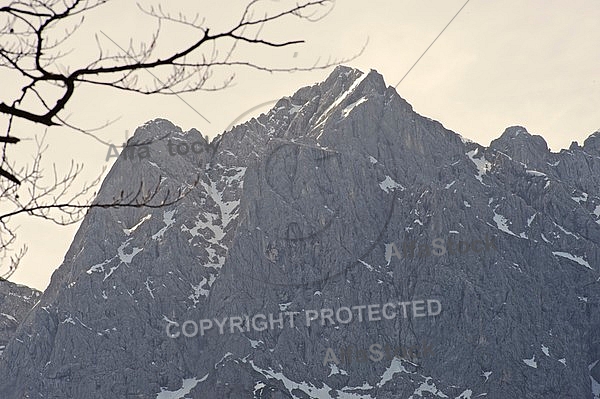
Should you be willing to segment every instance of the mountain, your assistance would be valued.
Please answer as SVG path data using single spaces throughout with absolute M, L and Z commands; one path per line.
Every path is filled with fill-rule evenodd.
M 0 279 L 0 355 L 1 355 L 10 339 L 15 333 L 19 324 L 39 299 L 41 292 L 25 286 L 13 283 L 4 279 Z
M 338 66 L 326 80 L 281 99 L 269 112 L 236 127 L 208 143 L 196 129 L 187 132 L 160 118 L 139 127 L 101 185 L 96 204 L 145 198 L 145 207 L 91 208 L 39 303 L 28 313 L 0 359 L 0 398 L 180 398 L 464 398 L 600 398 L 600 159 L 598 133 L 560 153 L 551 153 L 543 139 L 518 126 L 511 127 L 485 148 L 416 113 L 376 71 L 365 72 Z

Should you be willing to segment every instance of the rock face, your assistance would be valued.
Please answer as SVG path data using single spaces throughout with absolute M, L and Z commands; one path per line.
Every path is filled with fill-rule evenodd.
M 103 183 L 96 203 L 151 196 L 147 207 L 95 208 L 88 212 L 66 256 L 39 303 L 26 317 L 0 359 L 0 398 L 388 398 L 592 398 L 600 393 L 600 272 L 600 157 L 594 140 L 551 154 L 544 140 L 520 127 L 510 128 L 487 149 L 418 114 L 376 73 L 337 67 L 327 80 L 280 100 L 272 110 L 208 142 L 195 130 L 187 132 L 160 118 L 138 128 L 128 147 L 141 147 L 134 157 L 122 153 Z
M 41 292 L 31 288 L 13 283 L 4 279 L 0 279 L 0 356 L 1 356 L 8 342 L 14 335 L 20 322 L 24 319 L 26 315 L 38 301 L 41 294 Z

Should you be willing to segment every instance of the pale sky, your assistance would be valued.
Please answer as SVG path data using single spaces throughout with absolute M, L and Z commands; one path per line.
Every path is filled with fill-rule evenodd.
M 552 152 L 568 147 L 572 141 L 581 142 L 600 127 L 600 3 L 596 0 L 505 0 L 501 1 L 471 0 L 396 90 L 420 114 L 439 121 L 447 128 L 486 146 L 509 126 L 522 124 L 530 133 L 544 136 Z M 237 56 L 267 66 L 310 66 L 318 59 L 351 57 L 369 40 L 362 57 L 345 64 L 365 71 L 376 69 L 389 85 L 394 87 L 465 2 L 461 0 L 429 0 L 415 1 L 393 0 L 338 0 L 332 12 L 321 21 L 313 23 L 289 20 L 264 27 L 262 36 L 275 40 L 305 39 L 306 43 L 279 49 L 242 46 Z M 189 93 L 181 96 L 195 111 L 175 96 L 145 96 L 105 88 L 80 86 L 62 116 L 71 115 L 69 121 L 89 129 L 108 120 L 119 119 L 97 135 L 119 146 L 137 127 L 154 118 L 166 118 L 186 131 L 194 127 L 211 138 L 219 134 L 240 115 L 259 104 L 291 95 L 298 89 L 324 80 L 332 70 L 271 74 L 250 69 L 235 68 L 215 70 L 215 85 L 230 72 L 236 72 L 235 85 L 222 91 Z M 40 219 L 21 216 L 12 220 L 13 226 L 18 226 L 18 245 L 27 244 L 30 250 L 10 280 L 44 290 L 54 270 L 60 265 L 78 226 L 61 227 Z M 154 23 L 128 3 L 114 1 L 97 10 L 85 23 L 79 36 L 74 34 L 67 47 L 77 49 L 67 59 L 77 65 L 94 54 L 95 45 L 89 33 L 98 32 L 103 48 L 115 54 L 123 54 L 101 31 L 125 49 L 131 36 L 138 41 L 150 37 Z M 47 134 L 44 168 L 50 176 L 53 161 L 62 172 L 73 161 L 85 164 L 81 182 L 91 180 L 114 162 L 115 157 L 106 162 L 107 147 L 86 136 L 65 128 L 49 128 Z M 203 1 L 201 6 L 182 6 L 183 1 L 153 1 L 176 13 L 181 10 L 186 13 L 202 11 L 212 32 L 221 31 L 240 18 L 244 2 L 231 0 L 225 8 L 222 1 Z M 189 32 L 164 25 L 164 48 L 179 48 L 195 39 Z M 23 141 L 8 154 L 22 165 L 29 163 L 34 153 L 33 141 Z M 0 70 L 0 101 L 11 102 L 17 89 L 7 72 Z M 13 134 L 21 138 L 31 138 L 43 132 L 42 127 L 20 122 Z M 270 108 L 266 106 L 247 116 L 244 121 Z M 280 3 L 265 0 L 263 9 Z M 197 112 L 206 117 L 210 123 L 201 118 Z

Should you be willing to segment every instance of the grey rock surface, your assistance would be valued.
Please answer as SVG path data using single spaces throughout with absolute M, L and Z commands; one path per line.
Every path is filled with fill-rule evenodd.
M 25 317 L 27 313 L 31 310 L 39 299 L 41 292 L 37 290 L 2 279 L 0 279 L 0 355 L 1 355 L 9 341 L 14 335 L 20 323 Z
M 138 128 L 127 146 L 148 145 L 148 156 L 119 157 L 103 183 L 97 203 L 158 190 L 149 207 L 96 208 L 89 211 L 62 263 L 36 307 L 26 316 L 0 359 L 0 398 L 388 398 L 593 398 L 600 372 L 600 157 L 597 134 L 559 154 L 550 152 L 543 138 L 513 126 L 485 148 L 416 113 L 376 71 L 366 73 L 340 66 L 323 82 L 300 90 L 280 100 L 271 111 L 236 127 L 209 143 L 196 131 L 183 132 L 169 121 L 157 119 Z M 342 324 L 339 318 L 326 319 L 320 310 L 434 299 L 443 305 L 438 315 L 397 317 L 377 320 L 370 316 Z M 372 360 L 361 356 L 348 363 L 325 362 L 329 347 L 339 357 L 343 347 L 368 348 L 374 344 L 392 347 L 432 347 L 429 356 Z M 446 242 L 493 240 L 486 250 L 433 254 L 427 250 L 438 237 Z M 186 319 L 202 326 L 202 320 L 220 320 L 229 319 L 221 333 L 215 322 L 204 334 L 188 337 L 181 332 Z M 274 320 L 285 312 L 298 312 L 302 318 L 313 309 L 321 318 L 311 323 Z M 182 144 L 201 142 L 202 152 L 171 155 L 168 142 Z M 275 315 L 263 331 L 249 326 L 250 317 Z M 414 240 L 422 257 L 402 252 L 404 245 Z M 182 189 L 181 200 L 162 207 L 161 198 L 174 199 Z

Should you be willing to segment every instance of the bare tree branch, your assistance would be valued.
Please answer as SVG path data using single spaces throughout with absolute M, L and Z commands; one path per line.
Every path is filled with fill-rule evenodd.
M 41 83 L 50 83 L 62 88 L 63 94 L 50 106 L 46 106 L 46 113 L 39 113 L 24 109 L 15 104 L 10 105 L 0 101 L 0 112 L 47 126 L 55 126 L 61 124 L 55 118 L 65 107 L 74 94 L 76 82 L 108 86 L 122 90 L 146 94 L 176 94 L 205 89 L 209 69 L 216 66 L 243 66 L 273 72 L 303 71 L 326 68 L 349 59 L 301 68 L 273 68 L 258 65 L 250 61 L 230 61 L 231 52 L 221 61 L 214 53 L 210 59 L 199 62 L 187 62 L 186 57 L 196 54 L 199 49 L 209 42 L 214 43 L 227 39 L 276 48 L 302 43 L 303 39 L 277 42 L 267 39 L 245 36 L 244 31 L 246 27 L 263 25 L 290 16 L 310 20 L 318 8 L 333 4 L 333 0 L 306 0 L 282 11 L 258 18 L 252 18 L 252 9 L 259 1 L 253 0 L 246 6 L 238 23 L 224 32 L 211 34 L 209 27 L 204 26 L 205 21 L 198 22 L 198 15 L 190 22 L 184 16 L 174 17 L 164 12 L 161 7 L 157 12 L 152 6 L 149 11 L 138 5 L 143 12 L 157 19 L 159 24 L 149 43 L 136 52 L 131 44 L 125 56 L 105 56 L 101 49 L 98 58 L 83 67 L 79 67 L 68 73 L 69 68 L 56 67 L 57 71 L 49 71 L 46 67 L 69 52 L 53 54 L 44 59 L 46 53 L 58 47 L 80 26 L 81 22 L 66 33 L 63 37 L 52 42 L 44 39 L 44 35 L 55 25 L 104 4 L 110 0 L 99 0 L 93 1 L 74 0 L 60 3 L 65 8 L 59 12 L 52 7 L 58 8 L 56 0 L 39 11 L 40 6 L 29 5 L 29 9 L 17 8 L 16 4 L 23 6 L 23 2 L 13 2 L 13 6 L 1 7 L 0 14 L 4 12 L 15 17 L 8 23 L 15 26 L 19 19 L 31 30 L 26 33 L 34 36 L 35 40 L 0 48 L 0 56 L 7 66 L 19 71 L 23 76 L 31 80 L 30 89 Z M 198 39 L 165 57 L 154 57 L 160 32 L 160 23 L 163 19 L 197 29 L 201 34 Z M 172 71 L 164 83 L 160 81 L 151 88 L 141 86 L 134 80 L 129 79 L 135 71 L 149 71 L 168 67 Z M 219 90 L 227 87 L 231 79 L 213 90 Z M 194 76 L 202 76 L 198 81 L 189 83 Z M 311 10 L 311 14 L 304 16 L 302 12 Z
M 275 7 L 271 1 L 249 0 L 238 16 L 235 11 L 231 25 L 218 33 L 197 13 L 190 17 L 181 12 L 176 15 L 159 7 L 136 5 L 141 13 L 154 19 L 156 24 L 149 37 L 132 39 L 123 46 L 101 30 L 102 36 L 95 34 L 87 41 L 96 43 L 97 54 L 87 59 L 75 59 L 80 49 L 67 47 L 71 37 L 84 25 L 85 17 L 93 15 L 97 8 L 117 3 L 113 0 L 9 0 L 0 9 L 0 70 L 7 72 L 20 86 L 20 92 L 10 98 L 0 98 L 0 117 L 7 121 L 6 134 L 1 137 L 2 155 L 0 166 L 0 196 L 11 209 L 0 215 L 0 264 L 9 269 L 0 273 L 0 279 L 7 278 L 15 271 L 19 261 L 26 254 L 26 246 L 14 254 L 11 249 L 16 239 L 15 229 L 9 225 L 13 217 L 27 215 L 65 225 L 77 223 L 91 208 L 137 207 L 155 208 L 174 204 L 186 195 L 193 186 L 172 194 L 157 185 L 149 189 L 142 184 L 130 193 L 123 193 L 107 203 L 96 202 L 94 188 L 99 185 L 101 175 L 72 194 L 75 181 L 83 167 L 72 162 L 69 171 L 61 177 L 54 166 L 52 183 L 43 184 L 45 176 L 42 172 L 43 139 L 37 142 L 37 151 L 30 166 L 18 168 L 8 160 L 7 151 L 21 140 L 10 133 L 16 129 L 14 121 L 27 121 L 45 127 L 65 126 L 92 137 L 102 144 L 111 145 L 97 136 L 92 131 L 68 122 L 65 114 L 78 88 L 84 85 L 108 87 L 125 92 L 173 95 L 198 91 L 213 91 L 225 89 L 232 84 L 236 74 L 230 73 L 218 83 L 213 83 L 214 69 L 245 68 L 268 72 L 290 72 L 323 69 L 357 58 L 365 48 L 351 58 L 321 62 L 318 58 L 313 65 L 286 67 L 260 64 L 256 61 L 236 58 L 236 50 L 243 46 L 254 46 L 274 50 L 303 43 L 301 39 L 272 39 L 263 35 L 263 27 L 292 18 L 312 22 L 322 19 L 333 10 L 334 0 L 283 0 L 278 2 L 276 11 L 264 11 Z M 159 46 L 165 29 L 173 24 L 192 31 L 166 51 Z M 110 40 L 110 51 L 101 43 Z M 94 130 L 107 127 L 108 122 Z

